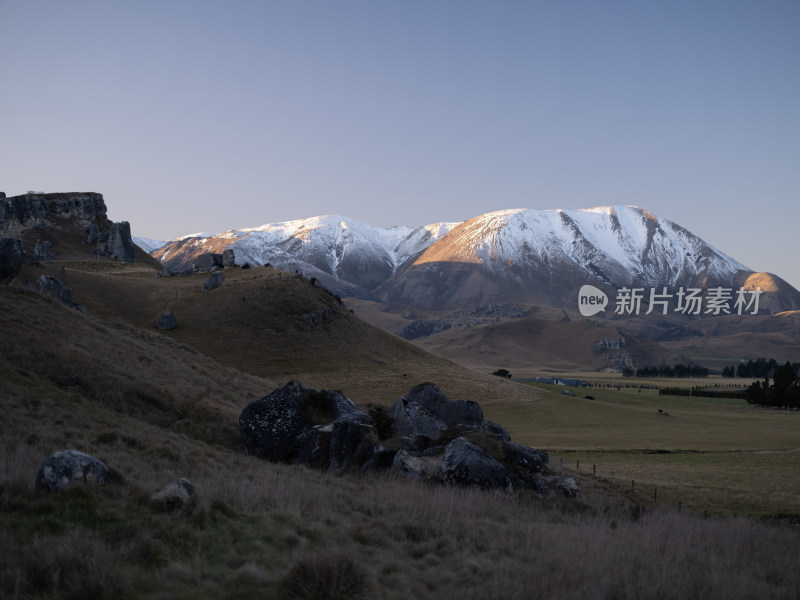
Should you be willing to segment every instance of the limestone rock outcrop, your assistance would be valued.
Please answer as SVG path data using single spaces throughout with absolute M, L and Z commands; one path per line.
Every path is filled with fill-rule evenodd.
M 0 281 L 14 278 L 20 272 L 23 262 L 23 257 L 22 240 L 18 238 L 2 238 L 0 241 Z
M 19 227 L 30 229 L 44 229 L 46 220 L 56 217 L 74 220 L 83 227 L 88 227 L 98 219 L 107 220 L 107 209 L 101 194 L 95 193 L 60 193 L 40 194 L 32 193 L 0 199 L 0 233 Z
M 30 193 L 17 196 L 0 198 L 0 235 L 19 237 L 29 230 L 43 231 L 55 224 L 61 226 L 68 220 L 85 236 L 83 241 L 88 245 L 87 250 L 97 257 L 108 256 L 119 262 L 135 262 L 135 250 L 128 222 L 112 223 L 107 216 L 107 209 L 102 195 L 97 193 Z M 42 260 L 50 260 L 54 258 L 49 239 L 42 242 L 36 241 L 36 246 L 31 254 Z
M 107 253 L 115 260 L 119 262 L 135 262 L 135 246 L 131 237 L 130 224 L 126 221 L 112 224 L 110 229 L 106 246 Z

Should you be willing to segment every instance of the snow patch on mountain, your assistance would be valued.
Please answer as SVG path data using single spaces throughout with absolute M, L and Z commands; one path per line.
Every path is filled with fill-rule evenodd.
M 139 237 L 133 236 L 132 238 L 133 242 L 147 253 L 151 253 L 156 250 L 168 244 L 169 241 L 156 240 L 148 238 L 143 237 Z
M 722 253 L 681 227 L 648 211 L 632 206 L 604 206 L 585 209 L 563 210 L 541 210 L 519 209 L 498 211 L 477 217 L 461 225 L 448 240 L 452 248 L 444 252 L 435 246 L 419 259 L 419 263 L 438 261 L 480 262 L 493 271 L 504 270 L 515 264 L 549 265 L 553 268 L 568 263 L 607 280 L 627 284 L 636 281 L 642 284 L 672 286 L 688 276 L 694 277 L 706 274 L 718 279 L 730 278 L 739 270 L 750 270 L 744 265 Z
M 268 263 L 281 268 L 299 269 L 307 272 L 318 270 L 337 279 L 353 275 L 354 271 L 378 270 L 386 279 L 411 257 L 422 251 L 453 228 L 458 223 L 440 223 L 419 227 L 405 226 L 377 228 L 346 217 L 335 215 L 327 215 L 263 225 L 258 227 L 233 230 L 214 236 L 184 236 L 184 238 L 195 237 L 194 244 L 217 247 L 221 244 L 235 249 L 237 263 L 261 266 Z M 161 256 L 162 261 L 175 256 L 168 251 Z

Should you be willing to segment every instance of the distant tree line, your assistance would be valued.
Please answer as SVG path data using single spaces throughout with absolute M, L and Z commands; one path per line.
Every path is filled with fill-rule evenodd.
M 754 360 L 750 359 L 747 363 L 742 362 L 737 367 L 731 366 L 725 367 L 722 371 L 722 377 L 759 378 L 763 378 L 770 377 L 778 367 L 777 361 L 773 358 L 768 359 L 761 358 Z M 800 371 L 800 363 L 792 363 L 792 367 L 795 377 Z
M 772 373 L 773 381 L 772 385 L 766 375 L 763 381 L 755 381 L 747 388 L 745 395 L 748 403 L 764 406 L 783 408 L 800 408 L 800 378 L 798 378 L 798 363 L 793 364 L 787 361 L 784 365 L 776 367 Z
M 652 366 L 640 368 L 635 370 L 628 368 L 623 370 L 623 376 L 633 376 L 645 378 L 666 377 L 678 378 L 693 377 L 702 378 L 707 377 L 709 373 L 709 369 L 698 365 L 686 365 L 682 364 L 668 365 L 664 364 L 659 366 Z
M 658 393 L 661 395 L 688 396 L 699 397 L 726 398 L 746 399 L 746 392 L 743 390 L 713 390 L 705 389 L 673 388 L 661 388 Z

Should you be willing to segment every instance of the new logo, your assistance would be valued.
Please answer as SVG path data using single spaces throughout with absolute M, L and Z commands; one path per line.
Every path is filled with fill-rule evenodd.
M 608 297 L 603 291 L 591 285 L 585 285 L 580 288 L 578 296 L 579 312 L 586 317 L 592 316 L 604 310 L 608 303 Z

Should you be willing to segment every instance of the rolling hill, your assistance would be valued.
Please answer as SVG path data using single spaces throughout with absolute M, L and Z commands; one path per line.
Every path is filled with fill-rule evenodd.
M 793 561 L 799 546 L 794 530 L 740 518 L 705 519 L 652 502 L 648 491 L 634 493 L 601 477 L 571 471 L 585 493 L 581 500 L 427 485 L 407 478 L 353 473 L 328 473 L 294 465 L 276 464 L 246 455 L 236 424 L 241 408 L 293 377 L 318 387 L 338 387 L 357 402 L 389 403 L 419 381 L 434 380 L 450 396 L 478 400 L 490 416 L 529 443 L 546 440 L 583 459 L 600 441 L 617 444 L 625 438 L 626 421 L 636 428 L 634 439 L 610 450 L 619 474 L 635 467 L 637 482 L 657 482 L 669 502 L 671 488 L 705 508 L 703 493 L 746 463 L 760 470 L 737 478 L 737 507 L 760 504 L 750 482 L 770 498 L 766 514 L 796 510 L 796 501 L 785 497 L 797 458 L 784 444 L 796 438 L 788 414 L 743 415 L 732 406 L 695 406 L 685 400 L 669 401 L 684 414 L 673 419 L 657 415 L 649 398 L 603 391 L 597 400 L 567 397 L 467 369 L 367 323 L 318 283 L 275 268 L 225 267 L 222 287 L 202 292 L 206 274 L 166 277 L 155 260 L 121 261 L 87 243 L 86 226 L 69 217 L 54 217 L 33 231 L 14 229 L 27 246 L 46 237 L 53 255 L 25 265 L 0 287 L 0 432 L 4 441 L 0 473 L 0 597 L 288 598 L 332 595 L 400 600 L 423 598 L 527 598 L 533 590 L 549 597 L 584 598 L 602 592 L 610 597 L 645 597 L 655 589 L 670 591 L 666 597 L 795 598 L 800 584 Z M 112 470 L 107 484 L 100 487 L 89 477 L 54 494 L 35 490 L 35 473 L 44 458 L 61 449 L 76 449 L 99 458 Z M 707 446 L 716 461 L 712 481 L 704 471 L 672 460 L 667 480 L 650 474 L 638 448 L 652 438 L 679 444 L 680 453 L 658 458 L 703 461 L 693 433 L 712 429 Z M 598 327 L 587 321 L 571 323 L 574 337 L 553 341 L 568 329 L 550 330 L 533 313 L 518 322 L 530 336 L 542 335 L 556 356 Z M 512 342 L 510 321 L 473 329 L 476 347 Z M 197 493 L 179 506 L 159 500 L 156 491 L 178 478 L 187 478 Z M 70 287 L 73 299 L 89 312 L 59 302 L 36 289 L 42 277 L 54 277 Z M 167 309 L 177 316 L 177 329 L 158 331 L 155 320 Z M 748 452 L 727 452 L 745 431 Z M 778 429 L 781 433 L 765 444 L 760 440 Z

